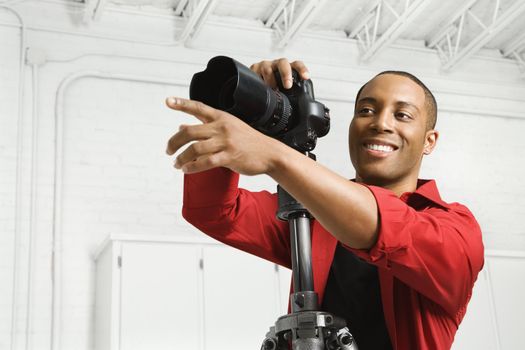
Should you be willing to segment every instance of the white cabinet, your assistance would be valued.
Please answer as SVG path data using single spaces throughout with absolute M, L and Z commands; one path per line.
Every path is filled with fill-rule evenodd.
M 286 313 L 286 309 L 280 309 L 278 290 L 278 275 L 274 265 L 235 249 L 222 247 L 207 247 L 203 249 L 204 273 L 204 309 L 205 349 L 259 349 L 266 333 L 270 326 L 274 324 L 278 316 Z
M 152 243 L 127 243 L 121 244 L 120 291 L 120 349 L 196 349 L 200 338 L 200 291 L 199 264 L 200 255 L 199 248 L 195 246 Z
M 151 238 L 111 236 L 102 246 L 96 256 L 96 267 L 95 348 L 99 350 L 170 349 L 258 349 L 268 329 L 286 310 L 290 273 L 277 269 L 275 265 L 235 249 L 221 245 L 207 238 L 183 238 L 169 239 L 165 237 Z M 286 286 L 281 284 L 286 279 Z
M 176 238 L 163 237 L 111 236 L 101 247 L 96 255 L 95 350 L 171 349 L 200 350 L 228 349 L 233 350 L 258 349 L 268 329 L 282 315 L 286 313 L 290 288 L 290 271 L 237 250 L 220 244 L 206 237 Z M 525 254 L 508 252 L 487 252 L 485 266 L 477 281 L 467 314 L 459 329 L 452 348 L 458 350 L 483 348 L 492 349 L 525 349 L 522 317 L 525 313 L 525 273 Z

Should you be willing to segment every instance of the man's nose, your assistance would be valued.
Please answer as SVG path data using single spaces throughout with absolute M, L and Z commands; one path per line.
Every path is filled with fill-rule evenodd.
M 374 117 L 370 126 L 371 128 L 372 129 L 378 132 L 384 132 L 388 133 L 393 131 L 393 125 L 392 127 L 393 119 L 392 113 L 388 112 L 390 111 L 383 110 L 379 112 L 381 113 L 377 113 Z

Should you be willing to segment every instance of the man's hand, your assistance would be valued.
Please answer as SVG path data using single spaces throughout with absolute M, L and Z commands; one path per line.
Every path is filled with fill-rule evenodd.
M 285 57 L 271 61 L 263 61 L 251 65 L 250 69 L 257 73 L 267 84 L 273 88 L 277 88 L 277 83 L 275 79 L 274 72 L 279 71 L 281 79 L 284 88 L 288 89 L 292 87 L 293 80 L 292 79 L 292 69 L 294 69 L 298 72 L 301 79 L 305 80 L 310 78 L 308 69 L 302 61 L 295 61 L 290 63 Z
M 168 107 L 194 116 L 204 124 L 196 125 L 181 125 L 178 132 L 171 137 L 167 145 L 166 154 L 172 155 L 185 145 L 192 142 L 186 149 L 177 156 L 174 166 L 186 173 L 192 173 L 204 171 L 216 167 L 226 167 L 241 174 L 250 175 L 269 173 L 274 165 L 273 160 L 282 153 L 282 148 L 287 146 L 259 132 L 229 113 L 208 106 L 200 102 L 174 97 L 166 98 L 166 103 Z

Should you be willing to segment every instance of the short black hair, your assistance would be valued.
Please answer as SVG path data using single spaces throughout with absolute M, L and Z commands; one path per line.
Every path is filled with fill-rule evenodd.
M 434 129 L 437 121 L 437 104 L 434 96 L 425 84 L 415 76 L 413 74 L 403 71 L 388 70 L 378 73 L 372 80 L 380 75 L 389 74 L 396 75 L 406 77 L 413 81 L 423 89 L 425 96 L 425 105 L 428 117 L 427 120 L 427 130 L 431 130 Z M 362 86 L 359 90 L 356 96 L 356 105 L 363 89 L 370 81 Z

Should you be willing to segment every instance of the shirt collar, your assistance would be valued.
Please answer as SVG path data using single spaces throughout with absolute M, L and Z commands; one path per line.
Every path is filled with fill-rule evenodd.
M 419 179 L 417 184 L 417 188 L 415 192 L 409 192 L 405 194 L 411 197 L 414 195 L 418 195 L 425 198 L 425 199 L 446 209 L 450 209 L 450 205 L 442 200 L 439 193 L 435 180 L 431 180 Z

